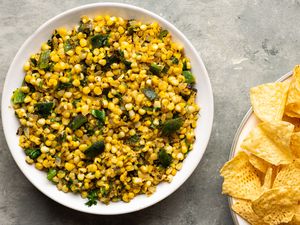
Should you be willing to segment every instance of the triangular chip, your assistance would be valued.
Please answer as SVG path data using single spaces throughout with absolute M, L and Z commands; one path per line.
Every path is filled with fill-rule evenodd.
M 265 192 L 256 200 L 252 204 L 252 208 L 258 216 L 263 218 L 263 221 L 269 224 L 273 225 L 277 225 L 282 223 L 286 223 L 290 222 L 293 218 L 296 212 L 296 207 L 298 203 L 299 197 L 299 188 L 295 189 L 290 187 L 281 187 L 277 188 L 271 189 Z
M 263 173 L 266 173 L 267 170 L 270 165 L 269 163 L 262 159 L 252 154 L 250 154 L 249 157 L 249 162 L 258 170 Z
M 287 100 L 286 103 L 285 114 L 291 117 L 295 117 L 300 118 L 300 66 L 298 65 L 294 67 L 293 75 L 288 92 Z
M 275 179 L 273 186 L 274 188 L 278 187 L 287 186 L 300 186 L 300 161 L 298 160 L 297 160 L 292 163 L 287 165 L 283 165 L 281 169 L 278 173 Z
M 264 122 L 258 125 L 258 127 L 254 128 L 250 133 L 244 140 L 241 145 L 241 149 L 242 148 L 250 152 L 258 157 L 263 159 L 268 162 L 274 165 L 287 164 L 292 161 L 292 155 L 289 148 L 285 147 L 290 144 L 290 140 L 292 133 L 293 125 L 287 122 L 281 121 L 273 121 L 271 122 Z
M 255 200 L 261 193 L 261 184 L 260 179 L 257 172 L 254 168 L 249 161 L 248 155 L 244 152 L 239 152 L 235 157 L 226 163 L 223 167 L 220 172 L 224 179 L 222 190 L 223 194 L 227 194 L 233 197 L 238 198 L 249 200 Z
M 232 206 L 233 211 L 237 213 L 251 224 L 254 225 L 268 225 L 256 214 L 255 214 L 251 206 L 252 205 L 251 201 L 247 200 L 237 199 Z
M 296 158 L 300 158 L 300 132 L 296 132 L 292 134 L 290 146 L 291 150 L 293 154 Z
M 283 115 L 286 102 L 287 94 L 289 83 L 275 82 L 277 83 L 270 83 L 257 86 L 250 89 L 250 98 L 254 113 L 260 120 L 265 121 L 281 120 Z
M 285 149 L 289 149 L 290 145 L 291 137 L 294 129 L 294 125 L 288 122 L 282 121 L 269 121 L 271 122 L 267 122 L 259 124 L 258 126 L 263 129 L 267 136 L 279 146 Z

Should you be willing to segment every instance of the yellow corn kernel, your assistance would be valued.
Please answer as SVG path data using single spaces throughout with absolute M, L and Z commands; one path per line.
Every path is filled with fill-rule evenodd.
M 55 139 L 55 135 L 53 134 L 48 134 L 47 137 L 50 141 L 53 141 Z
M 80 64 L 76 64 L 74 67 L 74 69 L 76 73 L 80 73 L 82 69 Z
M 50 57 L 53 62 L 59 62 L 60 59 L 58 55 L 56 54 L 52 54 Z
M 78 137 L 82 137 L 83 135 L 83 131 L 79 129 L 75 131 L 75 135 Z
M 80 152 L 81 151 L 85 151 L 86 150 L 88 146 L 85 144 L 81 144 L 79 147 Z
M 35 168 L 39 170 L 42 170 L 43 169 L 43 165 L 40 163 L 38 161 L 35 165 Z
M 101 173 L 98 169 L 95 173 L 95 178 L 98 179 L 101 177 Z
M 87 40 L 85 39 L 80 39 L 79 43 L 81 47 L 85 47 L 87 44 Z
M 44 43 L 43 43 L 41 48 L 43 51 L 46 50 L 50 49 L 50 47 L 46 42 Z
M 102 91 L 100 87 L 95 87 L 93 91 L 96 95 L 101 95 L 102 93 Z
M 89 87 L 84 87 L 82 90 L 85 95 L 86 93 L 86 95 L 90 93 L 90 91 L 91 91 Z
M 30 65 L 29 61 L 26 61 L 23 67 L 24 70 L 27 71 L 30 69 Z
M 98 63 L 103 66 L 106 65 L 106 60 L 105 59 L 101 59 L 101 61 L 100 59 Z
M 88 171 L 91 172 L 95 172 L 97 170 L 97 166 L 95 164 L 91 164 L 87 166 Z
M 73 170 L 75 167 L 76 166 L 72 163 L 67 162 L 66 164 L 65 162 L 65 168 L 69 171 Z
M 85 176 L 84 174 L 80 173 L 77 175 L 78 180 L 83 181 Z
M 77 79 L 76 79 L 72 82 L 73 86 L 78 87 L 80 86 L 80 81 Z

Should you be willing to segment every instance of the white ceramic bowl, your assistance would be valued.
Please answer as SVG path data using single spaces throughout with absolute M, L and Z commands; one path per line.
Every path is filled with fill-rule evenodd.
M 79 211 L 95 214 L 121 214 L 136 211 L 152 205 L 167 197 L 183 184 L 196 168 L 205 151 L 210 136 L 213 120 L 213 96 L 211 86 L 206 69 L 201 59 L 192 45 L 182 33 L 169 22 L 155 14 L 144 9 L 130 5 L 117 3 L 98 3 L 81 6 L 67 11 L 56 16 L 45 23 L 30 36 L 21 47 L 10 66 L 6 78 L 3 91 L 2 102 L 2 119 L 5 135 L 9 148 L 14 159 L 21 170 L 31 183 L 46 195 L 61 204 Z M 55 28 L 63 27 L 71 28 L 78 23 L 82 15 L 87 15 L 92 17 L 99 14 L 104 15 L 109 15 L 120 16 L 126 19 L 130 19 L 134 18 L 146 22 L 151 22 L 156 21 L 171 33 L 174 40 L 180 42 L 184 47 L 186 56 L 191 59 L 192 71 L 196 78 L 196 87 L 198 91 L 197 103 L 201 106 L 201 111 L 196 130 L 196 141 L 193 149 L 184 161 L 182 169 L 176 175 L 171 183 L 163 183 L 159 184 L 155 193 L 149 197 L 142 195 L 136 197 L 129 203 L 119 202 L 106 205 L 99 203 L 96 206 L 88 207 L 84 204 L 87 200 L 82 198 L 78 195 L 64 193 L 60 191 L 46 179 L 46 174 L 25 163 L 25 156 L 22 149 L 18 145 L 19 141 L 16 132 L 19 126 L 19 123 L 15 115 L 10 102 L 11 96 L 14 90 L 20 86 L 24 77 L 23 65 L 30 55 L 38 51 L 42 43 L 48 40 Z

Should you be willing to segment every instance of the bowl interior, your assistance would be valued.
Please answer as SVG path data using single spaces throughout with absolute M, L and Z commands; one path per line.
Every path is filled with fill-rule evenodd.
M 206 148 L 210 136 L 213 119 L 213 97 L 209 79 L 206 70 L 202 61 L 193 47 L 183 34 L 167 21 L 156 15 L 146 10 L 136 7 L 128 5 L 116 3 L 97 3 L 79 7 L 65 12 L 46 22 L 26 40 L 15 57 L 11 65 L 7 74 L 4 86 L 2 100 L 2 116 L 4 131 L 9 148 L 17 164 L 26 177 L 42 192 L 54 200 L 68 207 L 81 211 L 96 214 L 121 214 L 139 210 L 154 204 L 168 196 L 178 188 L 191 174 L 198 164 Z M 182 169 L 177 174 L 171 183 L 162 183 L 157 187 L 157 191 L 150 197 L 143 195 L 138 196 L 129 203 L 118 202 L 107 205 L 98 204 L 92 207 L 88 207 L 83 203 L 87 202 L 78 195 L 70 194 L 66 194 L 60 191 L 46 179 L 46 174 L 34 168 L 26 163 L 23 151 L 18 145 L 19 141 L 16 132 L 19 126 L 19 123 L 14 114 L 14 110 L 11 106 L 10 99 L 13 91 L 21 85 L 24 77 L 23 65 L 30 55 L 35 52 L 39 51 L 41 44 L 48 40 L 54 30 L 59 27 L 64 27 L 71 28 L 77 25 L 82 15 L 87 15 L 91 17 L 98 15 L 110 15 L 123 17 L 125 19 L 130 19 L 134 18 L 146 22 L 151 22 L 156 21 L 163 27 L 169 30 L 172 35 L 174 40 L 180 43 L 184 46 L 186 55 L 191 59 L 192 69 L 197 81 L 196 86 L 198 90 L 197 103 L 201 107 L 200 116 L 195 132 L 196 134 L 196 141 L 193 149 L 184 161 Z

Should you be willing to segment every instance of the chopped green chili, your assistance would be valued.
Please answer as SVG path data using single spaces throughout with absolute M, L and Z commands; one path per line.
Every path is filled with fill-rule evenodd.
M 104 152 L 105 146 L 104 141 L 98 141 L 94 143 L 89 147 L 89 148 L 84 151 L 86 152 L 84 152 L 87 157 L 91 159 L 95 157 L 103 152 Z
M 76 115 L 78 116 L 74 117 L 69 126 L 73 131 L 78 129 L 79 128 L 84 124 L 87 122 L 87 118 L 84 116 L 80 114 L 81 115 Z
M 50 52 L 52 51 L 48 50 L 44 50 L 46 51 L 42 51 L 40 55 L 40 57 L 38 61 L 37 66 L 41 69 L 45 69 L 49 66 Z
M 176 132 L 176 131 L 180 129 L 183 124 L 183 122 L 182 118 L 178 117 L 179 118 L 171 119 L 167 120 L 162 126 L 162 135 L 167 136 L 171 134 Z

